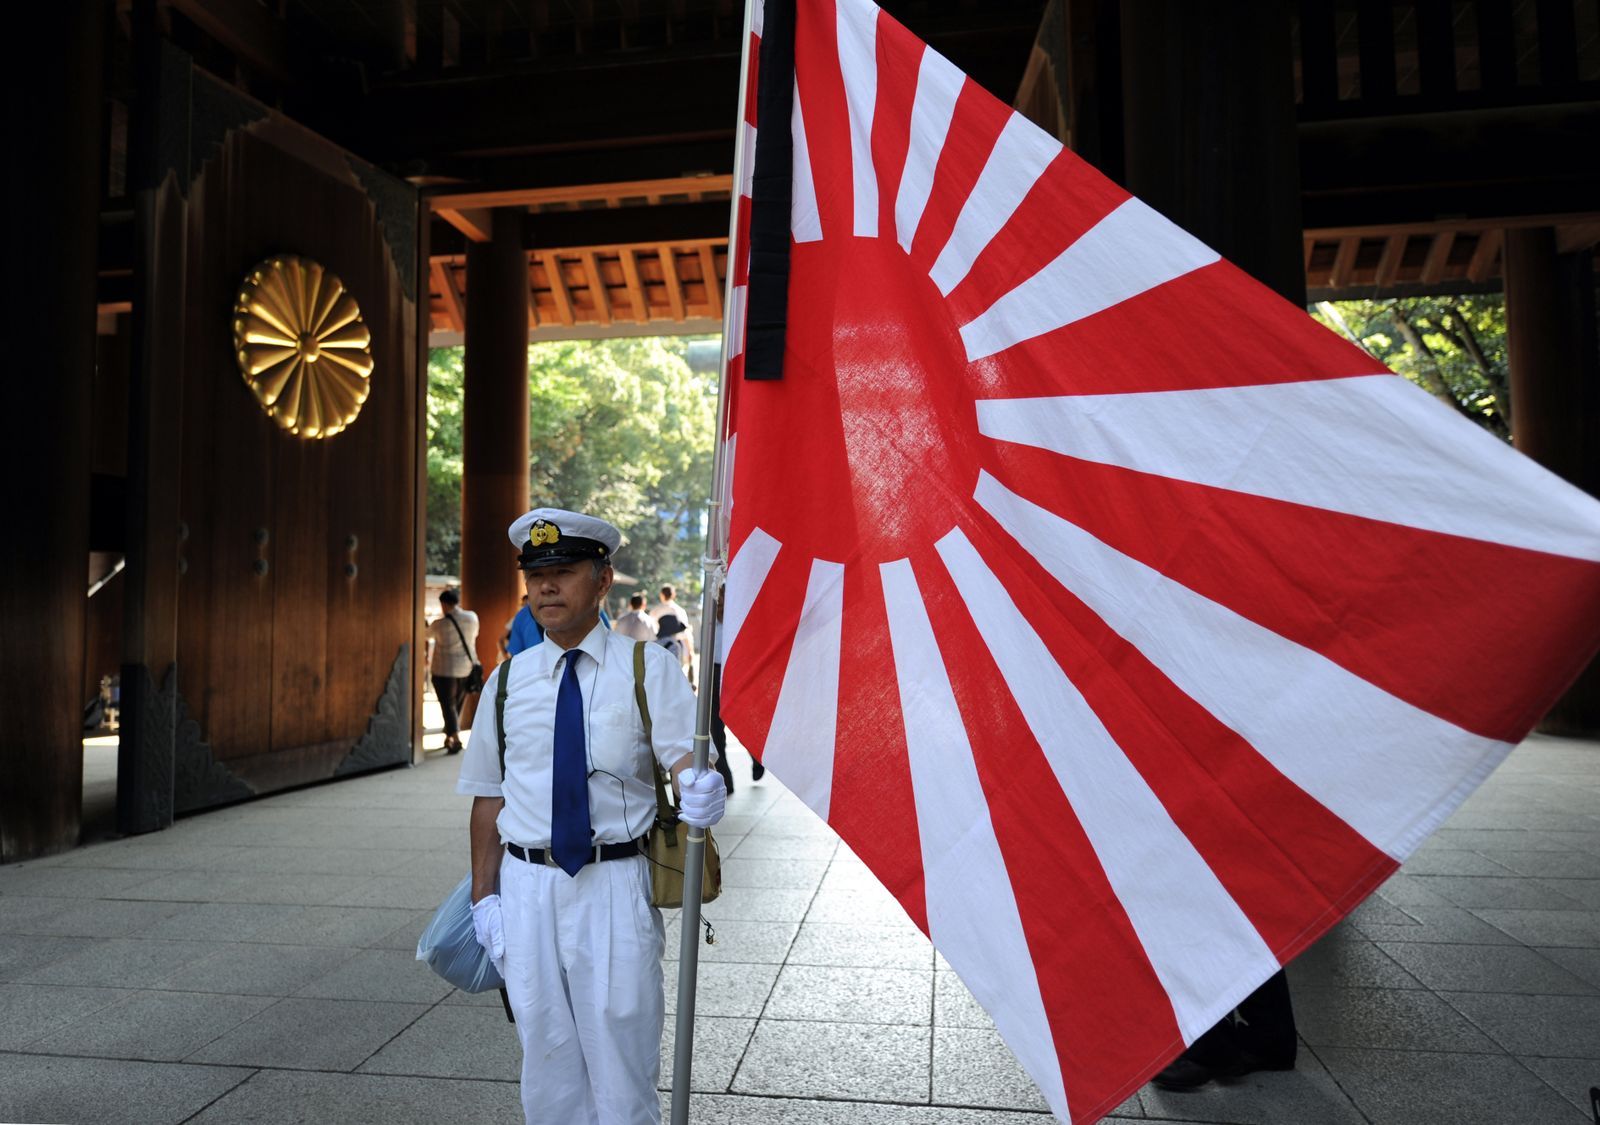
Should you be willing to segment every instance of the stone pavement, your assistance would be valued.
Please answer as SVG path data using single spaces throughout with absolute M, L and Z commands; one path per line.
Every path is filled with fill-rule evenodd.
M 294 792 L 181 821 L 168 832 L 87 846 L 60 857 L 0 868 L 0 1120 L 16 1122 L 476 1122 L 519 1121 L 516 1042 L 496 997 L 457 994 L 412 960 L 415 938 L 437 902 L 464 873 L 466 800 L 452 794 L 456 760 L 433 757 L 422 766 Z M 1116 1119 L 1262 1124 L 1507 1125 L 1590 1122 L 1587 1087 L 1600 1084 L 1600 744 L 1531 738 L 1405 869 L 1290 970 L 1303 1041 L 1300 1067 L 1186 1095 L 1141 1090 Z M 709 909 L 717 944 L 703 947 L 692 1120 L 702 1125 L 1044 1125 L 1043 1103 L 965 990 L 851 853 L 772 778 L 750 785 L 747 756 L 734 753 L 739 786 L 721 830 L 727 891 Z M 677 920 L 668 925 L 669 957 L 677 955 Z

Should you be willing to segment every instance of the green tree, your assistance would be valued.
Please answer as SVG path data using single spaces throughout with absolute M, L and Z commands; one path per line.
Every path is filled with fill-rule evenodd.
M 530 494 L 534 504 L 580 509 L 613 521 L 623 530 L 628 545 L 618 557 L 619 568 L 637 577 L 647 589 L 667 581 L 693 592 L 698 588 L 706 499 L 710 491 L 716 399 L 716 372 L 696 371 L 686 362 L 691 341 L 677 337 L 537 343 L 530 348 Z M 430 359 L 428 560 L 430 571 L 454 573 L 459 557 L 462 351 L 457 348 L 435 350 Z
M 1509 441 L 1512 431 L 1503 296 L 1446 296 L 1319 303 L 1312 311 L 1318 320 L 1351 339 L 1396 371 L 1498 436 Z
M 427 427 L 427 526 L 425 546 L 426 569 L 429 574 L 459 574 L 462 458 L 463 357 L 461 348 L 430 349 L 428 366 Z

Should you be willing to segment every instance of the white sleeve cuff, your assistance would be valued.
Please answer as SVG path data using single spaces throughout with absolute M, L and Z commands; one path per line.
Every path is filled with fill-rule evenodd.
M 474 781 L 466 779 L 459 779 L 456 785 L 456 794 L 490 798 L 501 798 L 503 794 L 501 785 L 497 783 Z

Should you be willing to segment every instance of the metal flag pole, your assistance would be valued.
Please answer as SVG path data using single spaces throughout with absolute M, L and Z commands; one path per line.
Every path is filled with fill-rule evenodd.
M 742 248 L 739 239 L 739 209 L 746 153 L 745 113 L 748 95 L 751 31 L 755 0 L 744 0 L 743 24 L 728 245 L 725 269 L 716 438 L 703 567 L 703 588 L 701 612 L 699 689 L 692 765 L 697 773 L 708 769 L 712 698 L 717 673 L 716 648 L 719 633 L 717 611 L 725 569 L 724 505 L 726 486 L 725 440 L 727 425 L 729 340 L 736 329 L 733 284 Z M 690 1091 L 704 859 L 706 836 L 703 830 L 690 828 L 686 845 L 670 1120 L 671 1125 L 687 1125 Z

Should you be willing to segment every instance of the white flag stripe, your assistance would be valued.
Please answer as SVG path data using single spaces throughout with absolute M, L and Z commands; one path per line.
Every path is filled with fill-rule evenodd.
M 1246 740 L 1279 771 L 1386 854 L 1402 862 L 1459 804 L 1512 748 L 1510 744 L 1477 736 L 1396 698 L 1316 652 L 1256 624 L 1112 548 L 1079 527 L 1011 492 L 983 471 L 974 497 L 1030 554 L 1186 693 Z
M 1403 525 L 1588 560 L 1600 560 L 1600 526 L 1592 499 L 1395 375 L 1383 374 L 1271 385 L 977 402 L 979 429 L 988 436 L 1101 463 Z
M 754 528 L 729 563 L 725 582 L 723 618 L 719 632 L 722 642 L 721 651 L 724 656 L 731 651 L 744 622 L 776 559 L 781 546 L 778 541 L 760 528 Z M 731 476 L 731 465 L 735 447 L 735 438 L 730 438 L 725 456 Z
M 964 83 L 964 74 L 931 48 L 925 48 L 921 59 L 909 127 L 909 146 L 895 205 L 897 240 L 902 248 L 909 252 L 930 195 L 936 166 L 948 133 L 958 96 Z
M 740 194 L 745 197 L 752 197 L 753 193 L 752 189 L 757 137 L 757 127 L 746 122 L 743 126 L 744 140 L 741 163 Z
M 823 236 L 801 104 L 799 88 L 796 80 L 791 122 L 793 154 L 791 213 L 791 231 L 796 242 L 820 241 Z
M 1122 751 L 973 546 L 957 528 L 936 545 L 1007 684 L 1074 811 L 1170 1002 L 1185 1041 L 1190 1043 L 1231 1009 L 1237 998 L 1278 971 L 1280 964 L 1258 932 Z M 1195 926 L 1204 919 L 1206 941 L 1195 941 Z
M 939 653 L 939 646 L 908 559 L 880 565 L 901 704 L 920 836 L 929 931 L 933 942 L 987 1012 L 1059 1119 L 1070 1120 L 1061 1070 L 1020 915 L 961 716 Z
M 1063 149 L 1060 143 L 1022 115 L 1013 113 L 1007 122 L 957 220 L 950 237 L 929 274 L 944 296 L 965 278 L 978 255 L 1009 220 L 1038 179 Z
M 843 601 L 843 564 L 816 559 L 812 564 L 804 604 L 761 759 L 787 787 L 825 821 L 829 812 L 836 737 Z
M 850 133 L 854 205 L 853 233 L 858 237 L 875 238 L 878 233 L 879 195 L 871 148 L 871 132 L 877 96 L 877 75 L 875 38 L 878 7 L 867 0 L 837 0 L 836 25 L 840 63 L 843 75 Z
M 751 34 L 758 39 L 762 36 L 764 24 L 764 3 L 757 2 L 749 5 L 751 16 Z
M 1218 254 L 1138 200 L 1131 198 L 1119 205 L 1041 270 L 998 299 L 990 308 L 960 329 L 969 361 L 974 361 L 1102 311 L 1157 286 L 1219 260 Z

